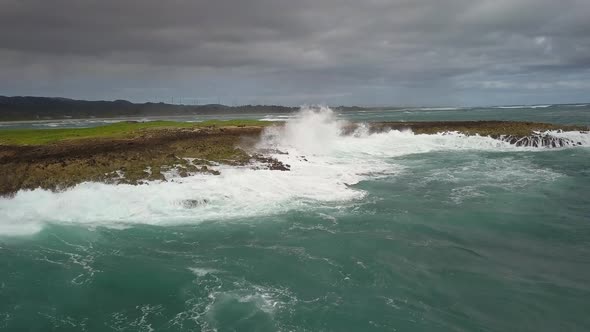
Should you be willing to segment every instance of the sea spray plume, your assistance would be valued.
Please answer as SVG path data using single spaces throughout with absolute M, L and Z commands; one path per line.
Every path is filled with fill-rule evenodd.
M 341 135 L 347 121 L 338 120 L 332 109 L 326 106 L 303 106 L 298 112 L 295 117 L 289 120 L 282 126 L 274 126 L 266 129 L 263 134 L 258 148 L 268 149 L 295 150 L 299 153 L 308 154 L 322 154 L 328 152 Z

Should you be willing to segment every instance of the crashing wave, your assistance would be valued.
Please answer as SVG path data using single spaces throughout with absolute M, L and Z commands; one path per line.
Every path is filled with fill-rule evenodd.
M 472 137 L 478 136 L 485 137 L 504 142 L 516 147 L 543 148 L 561 148 L 583 146 L 590 146 L 590 132 L 581 130 L 573 130 L 573 126 L 566 130 L 558 129 L 559 130 L 531 131 L 531 135 L 513 134 L 499 134 L 483 135 L 478 133 L 478 131 L 485 132 L 491 129 L 496 132 L 504 130 L 510 132 L 511 128 L 505 129 L 502 128 L 505 123 L 498 121 L 488 121 L 487 123 L 481 122 L 415 122 L 411 123 L 389 122 L 380 122 L 364 124 L 349 124 L 344 127 L 343 134 L 348 135 L 356 134 L 361 129 L 366 130 L 371 134 L 395 131 L 409 131 L 418 134 L 436 135 L 434 134 L 450 135 L 455 134 Z M 464 134 L 463 130 L 473 132 Z M 524 123 L 530 126 L 536 124 Z M 548 126 L 545 124 L 538 124 L 541 126 Z
M 362 181 L 387 176 L 396 176 L 404 171 L 404 167 L 395 162 L 396 158 L 408 155 L 444 151 L 530 151 L 524 146 L 590 146 L 590 136 L 587 132 L 557 131 L 538 133 L 528 139 L 505 136 L 501 138 L 462 134 L 455 132 L 427 134 L 420 134 L 407 130 L 390 128 L 374 132 L 368 124 L 355 127 L 351 133 L 349 124 L 341 120 L 328 108 L 306 108 L 284 124 L 266 128 L 256 148 L 285 165 L 289 165 L 290 171 L 280 171 L 218 165 L 219 176 L 201 173 L 175 177 L 169 181 L 149 181 L 143 185 L 83 183 L 62 192 L 53 192 L 41 189 L 20 191 L 12 198 L 0 198 L 0 235 L 26 235 L 38 232 L 49 223 L 112 227 L 125 227 L 136 224 L 162 225 L 195 224 L 205 221 L 267 216 L 295 209 L 308 210 L 317 206 L 324 208 L 338 207 L 362 199 L 367 193 L 361 188 L 352 186 Z

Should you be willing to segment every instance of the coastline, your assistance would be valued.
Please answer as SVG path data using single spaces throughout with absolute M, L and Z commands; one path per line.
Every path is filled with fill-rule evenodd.
M 273 125 L 278 126 L 283 124 L 258 121 L 219 121 L 215 122 L 194 124 L 167 122 L 128 123 L 101 127 L 94 129 L 61 129 L 8 130 L 0 138 L 0 196 L 10 196 L 21 190 L 41 188 L 56 191 L 63 190 L 83 182 L 123 183 L 137 185 L 145 184 L 149 181 L 166 181 L 165 173 L 184 177 L 198 173 L 220 175 L 215 166 L 226 165 L 268 169 L 287 172 L 290 168 L 268 155 L 268 151 L 260 151 L 255 148 L 265 127 Z M 455 121 L 451 122 L 375 122 L 366 124 L 369 133 L 381 132 L 391 130 L 411 130 L 416 134 L 432 134 L 448 132 L 457 132 L 467 135 L 489 136 L 519 146 L 551 147 L 574 146 L 582 143 L 549 136 L 542 132 L 555 131 L 587 131 L 588 127 L 525 122 L 482 121 Z M 351 134 L 360 127 L 361 123 L 350 123 L 343 127 L 343 135 Z
M 211 166 L 222 164 L 240 166 L 256 162 L 273 169 L 287 169 L 276 161 L 245 150 L 251 150 L 264 126 L 253 125 L 247 126 L 229 126 L 187 127 L 161 127 L 128 133 L 124 132 L 110 137 L 108 135 L 79 139 L 68 137 L 62 140 L 41 144 L 0 144 L 0 184 L 0 195 L 9 196 L 22 189 L 32 189 L 39 188 L 57 191 L 68 188 L 80 183 L 90 181 L 94 182 L 140 184 L 146 181 L 165 180 L 164 173 L 173 171 L 183 177 L 193 173 L 219 174 Z M 44 133 L 53 129 L 34 130 L 34 132 Z M 74 129 L 67 132 L 76 133 L 79 129 Z

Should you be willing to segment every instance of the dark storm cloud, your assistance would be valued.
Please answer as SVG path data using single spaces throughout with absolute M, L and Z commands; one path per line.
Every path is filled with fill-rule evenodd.
M 371 104 L 376 103 L 485 103 L 519 101 L 517 89 L 523 91 L 523 98 L 531 98 L 530 87 L 537 87 L 538 94 L 561 101 L 560 89 L 579 90 L 574 96 L 586 96 L 590 70 L 590 2 L 585 0 L 446 0 L 373 0 L 363 1 L 341 0 L 270 0 L 228 1 L 151 0 L 137 1 L 105 0 L 0 0 L 0 89 L 15 94 L 53 94 L 86 97 L 145 99 L 158 93 L 232 97 L 244 102 L 259 99 L 290 103 L 320 102 Z

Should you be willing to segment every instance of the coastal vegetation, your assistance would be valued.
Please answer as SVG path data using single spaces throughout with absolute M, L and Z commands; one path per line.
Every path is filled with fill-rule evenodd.
M 281 169 L 286 168 L 273 159 L 260 156 L 251 151 L 262 129 L 270 122 L 245 120 L 233 120 L 231 121 L 211 121 L 196 123 L 185 123 L 165 121 L 138 123 L 127 122 L 92 128 L 73 129 L 6 130 L 0 132 L 0 195 L 9 195 L 20 189 L 43 188 L 53 190 L 59 190 L 87 181 L 115 183 L 141 184 L 149 180 L 165 180 L 164 174 L 168 173 L 186 176 L 196 173 L 219 174 L 210 166 L 219 164 L 242 165 L 258 160 L 270 168 Z
M 271 124 L 270 122 L 254 120 L 229 120 L 225 121 L 217 120 L 208 120 L 210 121 L 198 122 L 154 121 L 146 122 L 125 121 L 107 125 L 89 128 L 46 129 L 9 129 L 0 131 L 0 145 L 39 145 L 57 142 L 67 140 L 97 138 L 127 138 L 129 139 L 143 135 L 153 130 L 176 129 L 190 129 L 228 127 L 233 127 L 256 126 L 263 127 Z

